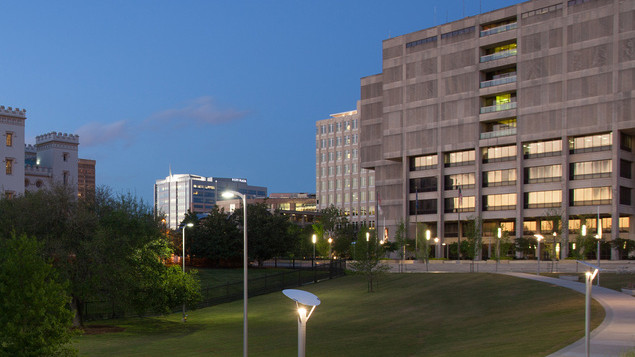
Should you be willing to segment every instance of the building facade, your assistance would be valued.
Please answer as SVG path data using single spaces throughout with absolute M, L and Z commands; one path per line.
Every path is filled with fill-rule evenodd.
M 314 223 L 319 214 L 316 210 L 316 197 L 314 194 L 300 193 L 272 193 L 268 198 L 248 199 L 246 204 L 265 203 L 271 213 L 277 212 L 289 218 L 291 222 L 300 226 L 306 226 Z M 242 200 L 238 199 L 231 199 L 218 202 L 218 206 L 226 212 L 231 212 L 242 207 Z
M 423 222 L 441 242 L 452 243 L 465 228 L 457 222 L 476 217 L 482 220 L 485 244 L 500 226 L 513 237 L 531 237 L 535 234 L 552 234 L 554 230 L 545 216 L 556 213 L 565 221 L 557 245 L 564 256 L 584 223 L 595 235 L 595 217 L 600 216 L 604 239 L 635 238 L 632 226 L 633 206 L 633 136 L 635 132 L 634 101 L 635 65 L 635 2 L 615 0 L 534 0 L 383 41 L 383 73 L 361 79 L 360 138 L 361 167 L 375 171 L 376 184 L 387 224 L 392 231 L 401 220 L 408 222 L 411 237 L 415 222 Z
M 94 197 L 95 193 L 96 185 L 96 161 L 88 159 L 82 159 L 80 158 L 78 162 L 78 197 Z
M 26 110 L 22 109 L 0 106 L 0 132 L 2 136 L 2 144 L 0 144 L 0 156 L 3 162 L 3 168 L 0 172 L 0 193 L 2 197 L 9 198 L 22 194 L 26 191 L 33 191 L 49 188 L 55 184 L 68 185 L 77 189 L 78 181 L 78 155 L 79 135 L 53 132 L 36 137 L 35 145 L 25 145 L 25 132 Z
M 359 109 L 330 115 L 332 118 L 316 121 L 316 195 L 319 209 L 324 209 L 332 205 L 342 210 L 353 224 L 374 227 L 375 223 L 376 198 L 375 194 L 374 171 L 361 168 L 359 150 L 360 146 Z
M 169 175 L 163 180 L 157 180 L 154 186 L 154 209 L 156 214 L 165 216 L 167 226 L 172 229 L 177 229 L 189 210 L 194 213 L 206 213 L 212 210 L 218 201 L 224 200 L 222 193 L 227 190 L 232 190 L 240 193 L 251 199 L 267 197 L 267 187 L 251 186 L 247 184 L 247 180 L 242 178 L 228 178 L 206 177 L 188 174 Z

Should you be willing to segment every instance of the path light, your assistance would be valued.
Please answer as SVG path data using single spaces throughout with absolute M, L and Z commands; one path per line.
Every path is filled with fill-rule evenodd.
M 306 335 L 306 324 L 316 306 L 320 305 L 321 302 L 319 298 L 315 295 L 306 291 L 294 289 L 286 289 L 281 292 L 289 298 L 295 301 L 298 314 L 298 357 L 305 357 Z M 307 307 L 311 307 L 311 308 L 307 315 Z
M 592 290 L 592 282 L 596 275 L 599 277 L 598 273 L 601 269 L 597 266 L 587 263 L 583 261 L 576 261 L 591 268 L 594 272 L 588 271 L 585 274 L 585 285 L 586 289 L 585 300 L 585 346 L 586 356 L 589 357 L 590 355 L 590 317 L 591 309 L 590 309 Z
M 535 234 L 534 236 L 536 237 L 537 241 L 537 275 L 540 275 L 540 241 L 544 238 L 543 236 L 539 234 Z

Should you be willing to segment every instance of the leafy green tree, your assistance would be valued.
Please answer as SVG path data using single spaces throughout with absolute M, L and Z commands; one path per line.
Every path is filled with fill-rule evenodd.
M 635 250 L 635 241 L 628 239 L 618 238 L 610 242 L 611 246 L 618 251 L 619 259 L 628 259 L 629 253 Z
M 399 248 L 399 252 L 401 259 L 406 260 L 406 251 L 408 242 L 405 223 L 402 218 L 398 223 L 394 238 L 395 238 L 395 242 Z
M 208 259 L 213 265 L 234 267 L 242 265 L 243 236 L 236 223 L 235 219 L 217 206 L 215 206 L 206 217 L 202 218 L 196 225 L 188 230 L 187 234 L 192 237 L 191 244 L 193 255 Z
M 374 230 L 370 233 L 367 229 L 363 229 L 358 233 L 356 249 L 357 260 L 351 263 L 350 265 L 353 271 L 366 277 L 367 281 L 367 286 L 368 292 L 373 292 L 379 277 L 390 268 L 386 265 L 381 263 L 381 258 L 384 252 L 382 247 L 380 245 Z M 367 241 L 366 233 L 369 232 L 368 239 Z
M 472 260 L 475 260 L 479 258 L 482 246 L 482 221 L 480 217 L 472 217 L 467 220 L 466 235 L 468 246 L 467 256 Z
M 256 260 L 259 266 L 266 260 L 285 255 L 296 245 L 295 241 L 296 237 L 289 234 L 289 227 L 291 224 L 287 218 L 277 212 L 271 213 L 268 209 L 267 203 L 248 204 L 247 208 L 248 244 L 248 254 L 250 258 Z M 243 210 L 236 210 L 233 215 L 234 221 L 238 224 L 242 224 L 243 220 Z
M 10 200 L 0 200 L 0 237 L 6 236 L 6 230 L 13 230 L 17 233 L 36 237 L 43 245 L 45 255 L 54 258 L 54 266 L 62 278 L 68 281 L 70 294 L 72 298 L 71 305 L 76 312 L 76 325 L 82 325 L 85 304 L 90 300 L 109 301 L 113 307 L 133 307 L 138 311 L 152 310 L 157 312 L 166 311 L 171 307 L 160 304 L 172 301 L 163 297 L 173 288 L 159 282 L 168 275 L 168 268 L 163 262 L 168 260 L 171 253 L 163 225 L 146 204 L 130 195 L 115 196 L 107 189 L 98 189 L 94 198 L 89 200 L 77 199 L 76 194 L 63 186 L 27 194 Z M 187 296 L 196 296 L 196 291 L 191 291 Z M 181 280 L 188 281 L 184 276 Z
M 65 284 L 61 283 L 54 269 L 41 255 L 42 245 L 34 238 L 29 238 L 24 234 L 17 236 L 13 233 L 9 239 L 0 239 L 0 355 L 7 356 L 66 356 L 77 355 L 71 344 L 71 329 L 73 314 L 68 307 L 70 300 Z

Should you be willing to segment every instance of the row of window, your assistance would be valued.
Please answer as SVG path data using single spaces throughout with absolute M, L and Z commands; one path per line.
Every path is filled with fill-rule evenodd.
M 318 128 L 316 128 L 316 134 L 325 134 L 329 133 L 345 131 L 357 129 L 358 124 L 357 119 L 354 119 L 350 121 L 345 121 L 327 124 L 328 125 L 322 125 Z
M 324 139 L 320 139 L 319 144 L 319 148 L 323 149 L 328 147 L 332 147 L 346 145 L 357 144 L 359 140 L 358 134 L 352 134 L 354 135 L 337 136 L 339 137 Z
M 349 179 L 348 178 L 343 180 L 342 179 L 323 181 L 320 182 L 318 188 L 321 188 L 321 192 L 322 191 L 345 188 L 346 189 L 358 189 L 358 181 L 359 183 L 359 187 L 365 188 L 368 181 L 368 186 L 370 187 L 374 186 L 374 177 L 370 176 L 367 181 L 365 177 L 360 177 L 359 180 L 357 178 Z
M 320 167 L 319 169 L 320 177 L 335 176 L 353 174 L 357 174 L 359 170 L 358 167 L 359 167 L 357 163 L 350 164 L 338 165 L 326 167 Z
M 570 195 L 569 202 L 569 206 L 607 205 L 612 203 L 612 192 L 611 187 L 596 187 L 573 189 L 569 190 Z M 524 193 L 524 208 L 528 209 L 537 208 L 543 208 L 560 207 L 562 204 L 562 190 L 552 190 L 550 191 L 544 191 L 528 192 Z M 483 211 L 515 210 L 517 205 L 517 193 L 505 193 L 501 194 L 483 195 L 482 206 Z M 475 211 L 475 196 L 460 196 L 460 197 L 445 198 L 445 213 L 460 212 L 471 212 Z M 436 214 L 436 199 L 424 199 L 418 200 L 410 201 L 410 214 Z M 631 189 L 626 187 L 620 187 L 620 204 L 630 205 L 631 201 Z
M 336 160 L 358 159 L 358 149 L 352 149 L 354 150 L 349 150 L 330 152 L 327 153 L 325 152 L 318 154 L 318 162 L 323 163 L 327 162 L 331 162 Z
M 366 196 L 366 192 L 362 192 L 358 193 L 356 192 L 341 194 L 343 193 L 335 193 L 324 194 L 320 195 L 322 205 L 326 204 L 330 205 L 331 204 L 347 204 L 351 203 L 353 204 L 361 202 L 363 203 L 375 201 L 375 192 L 370 190 Z M 372 209 L 370 214 L 374 214 L 374 205 L 370 205 Z
M 610 150 L 613 144 L 612 133 L 606 133 L 570 138 L 569 141 L 569 150 L 570 154 L 575 154 L 596 151 L 603 151 Z M 523 157 L 527 159 L 561 155 L 562 151 L 562 139 L 560 139 L 523 143 Z M 515 145 L 500 146 L 481 148 L 483 163 L 497 162 L 500 161 L 515 160 L 517 156 L 517 150 Z M 463 151 L 444 153 L 444 167 L 449 167 L 471 165 L 475 164 L 476 154 L 475 150 L 467 150 Z M 438 158 L 436 154 L 413 157 L 410 160 L 410 171 L 416 171 L 436 168 L 438 164 Z M 627 135 L 622 135 L 622 143 L 621 148 L 630 151 L 632 147 L 631 138 Z

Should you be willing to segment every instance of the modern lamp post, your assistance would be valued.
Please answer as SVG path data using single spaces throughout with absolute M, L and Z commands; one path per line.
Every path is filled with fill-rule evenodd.
M 426 267 L 426 271 L 429 271 L 429 264 L 428 266 L 429 260 L 429 242 L 431 238 L 431 233 L 429 229 L 427 230 L 426 231 L 426 242 L 425 246 L 426 254 L 425 252 Z
M 438 237 L 435 237 L 434 240 L 436 246 L 435 251 L 435 258 L 438 258 L 438 255 L 440 255 L 440 247 L 439 243 L 440 241 Z
M 543 236 L 539 234 L 535 234 L 534 236 L 536 237 L 537 241 L 537 275 L 540 275 L 540 241 L 544 238 Z
M 599 266 L 595 266 L 591 264 L 587 263 L 583 261 L 576 261 L 579 263 L 586 265 L 594 271 L 587 271 L 585 274 L 585 285 L 586 289 L 585 300 L 585 348 L 586 356 L 589 357 L 590 355 L 590 321 L 591 307 L 590 309 L 592 290 L 592 283 L 593 279 L 597 276 L 599 278 L 598 272 L 601 270 Z
M 192 227 L 195 225 L 191 222 L 190 222 L 186 224 L 185 224 L 182 229 L 182 261 L 183 273 L 185 276 L 185 231 L 187 227 Z M 187 318 L 186 317 L 186 308 L 185 303 L 184 301 L 182 308 L 182 322 L 186 322 Z
M 320 300 L 316 295 L 302 290 L 290 289 L 286 289 L 281 292 L 289 298 L 295 301 L 298 313 L 298 357 L 305 357 L 306 351 L 306 326 L 307 322 L 315 308 L 317 306 L 322 302 Z M 310 306 L 311 310 L 307 315 L 307 310 L 305 306 Z
M 315 250 L 317 239 L 316 233 L 312 235 L 313 251 L 312 268 L 314 275 L 314 283 L 316 283 L 317 282 L 315 264 Z
M 241 198 L 243 203 L 244 222 L 243 223 L 244 238 L 243 257 L 243 280 L 244 278 L 243 287 L 243 337 L 243 356 L 247 357 L 248 353 L 248 277 L 248 253 L 247 249 L 248 245 L 247 226 L 247 209 L 246 196 L 238 192 L 232 190 L 223 192 L 222 196 L 225 198 L 230 198 L 237 196 Z
M 332 243 L 333 239 L 330 237 L 328 238 L 329 248 L 329 260 L 331 259 L 332 251 Z
M 498 270 L 498 268 L 500 260 L 500 241 L 502 237 L 502 228 L 500 227 L 498 227 L 497 232 L 497 244 L 496 248 L 497 252 L 496 261 L 496 273 Z

